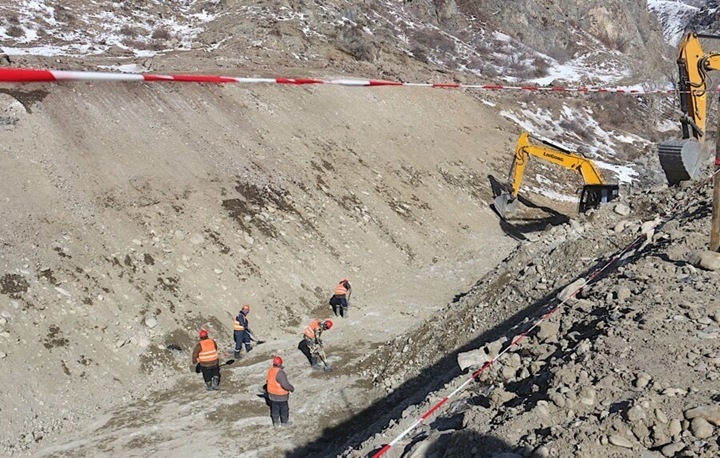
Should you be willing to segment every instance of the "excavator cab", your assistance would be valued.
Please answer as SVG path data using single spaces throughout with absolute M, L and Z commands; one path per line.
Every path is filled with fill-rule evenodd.
M 578 209 L 579 213 L 585 213 L 587 210 L 597 208 L 601 205 L 609 202 L 619 197 L 619 185 L 615 184 L 597 184 L 593 185 L 584 185 L 580 198 Z

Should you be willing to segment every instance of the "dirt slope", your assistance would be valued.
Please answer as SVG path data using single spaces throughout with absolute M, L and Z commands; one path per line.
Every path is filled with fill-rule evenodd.
M 2 438 L 7 452 L 58 441 L 52 432 L 93 419 L 98 408 L 128 403 L 151 390 L 169 390 L 176 382 L 197 383 L 197 377 L 188 373 L 188 351 L 199 328 L 205 326 L 225 345 L 230 345 L 230 315 L 243 303 L 251 303 L 253 329 L 267 341 L 264 358 L 280 352 L 299 368 L 304 364 L 294 342 L 311 317 L 329 316 L 326 300 L 335 281 L 347 275 L 355 287 L 352 319 L 338 324 L 327 338 L 337 358 L 351 361 L 376 342 L 381 342 L 421 320 L 464 291 L 514 246 L 492 214 L 487 176 L 494 161 L 503 165 L 517 131 L 493 114 L 489 106 L 463 92 L 385 89 L 354 91 L 329 87 L 310 88 L 68 84 L 39 87 L 7 87 L 2 90 L 2 108 L 18 120 L 4 127 L 2 234 L 2 364 L 17 370 L 2 372 L 3 383 L 16 388 L 3 394 Z M 324 392 L 320 386 L 297 396 L 298 407 Z M 365 377 L 360 369 L 345 374 L 348 386 Z M 250 373 L 260 378 L 264 370 L 260 359 Z M 184 352 L 177 356 L 164 348 L 173 342 Z

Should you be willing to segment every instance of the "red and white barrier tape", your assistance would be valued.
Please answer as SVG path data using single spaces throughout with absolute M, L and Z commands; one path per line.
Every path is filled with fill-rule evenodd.
M 592 273 L 584 284 L 570 293 L 568 297 L 539 318 L 532 326 L 514 338 L 508 346 L 501 351 L 491 360 L 487 362 L 480 368 L 471 374 L 469 378 L 448 395 L 434 405 L 408 427 L 395 437 L 392 441 L 385 445 L 371 457 L 378 458 L 382 456 L 415 428 L 422 423 L 451 399 L 466 388 L 468 384 L 493 365 L 498 359 L 521 341 L 538 326 L 550 317 L 571 298 L 575 296 L 581 289 L 587 286 L 601 274 L 637 245 L 641 245 L 647 238 L 646 234 L 642 233 L 620 251 L 604 265 Z M 653 226 L 653 230 L 663 225 L 675 217 L 684 203 L 681 201 Z M 698 184 L 696 191 L 699 191 L 701 187 L 709 183 L 716 174 L 720 173 L 720 168 L 709 177 Z
M 631 94 L 659 94 L 666 95 L 678 93 L 675 89 L 655 90 L 649 90 L 634 88 L 563 87 L 559 86 L 535 86 L 531 85 L 513 86 L 494 84 L 432 83 L 418 83 L 365 79 L 339 79 L 329 80 L 309 78 L 289 78 L 285 77 L 267 78 L 177 74 L 166 75 L 154 74 L 138 74 L 103 72 L 10 68 L 0 68 L 0 83 L 25 83 L 79 81 L 92 82 L 110 81 L 119 82 L 185 82 L 226 84 L 230 83 L 251 84 L 313 85 L 318 84 L 359 87 L 400 86 L 438 88 L 459 88 L 489 90 L 511 90 L 549 92 L 606 93 Z

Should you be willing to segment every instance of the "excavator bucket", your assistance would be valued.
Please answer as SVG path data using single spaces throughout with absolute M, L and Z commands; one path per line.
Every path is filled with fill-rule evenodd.
M 675 185 L 683 181 L 695 179 L 700 175 L 700 171 L 704 154 L 700 143 L 693 139 L 673 139 L 662 142 L 658 147 L 658 151 L 660 163 L 665 173 L 669 185 Z
M 494 206 L 497 213 L 504 219 L 505 219 L 507 215 L 514 213 L 517 209 L 517 199 L 512 197 L 513 196 L 507 193 L 503 193 L 494 198 Z

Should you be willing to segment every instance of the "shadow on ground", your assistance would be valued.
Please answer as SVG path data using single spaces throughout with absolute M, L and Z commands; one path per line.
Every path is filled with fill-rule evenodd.
M 518 329 L 522 332 L 540 317 L 558 306 L 555 298 L 561 288 L 557 288 L 492 328 L 480 333 L 456 350 L 444 356 L 434 364 L 425 368 L 414 377 L 408 380 L 387 396 L 377 400 L 371 405 L 344 422 L 324 430 L 319 438 L 285 454 L 285 458 L 324 457 L 334 457 L 359 447 L 366 441 L 387 428 L 389 423 L 400 421 L 402 413 L 407 407 L 420 403 L 432 392 L 437 391 L 457 377 L 463 374 L 456 363 L 458 353 L 479 348 L 485 344 L 507 335 L 513 330 L 512 335 L 518 335 Z M 644 255 L 639 251 L 633 254 L 626 248 L 598 261 L 584 272 L 580 272 L 576 278 L 583 278 L 597 280 L 613 271 L 620 263 L 624 264 Z M 466 304 L 467 309 L 484 300 L 483 295 L 477 295 L 474 302 Z M 631 254 L 619 261 L 623 252 Z M 527 317 L 530 324 L 520 325 Z M 463 433 L 463 429 L 456 429 L 454 434 Z M 383 446 L 379 443 L 378 450 Z

